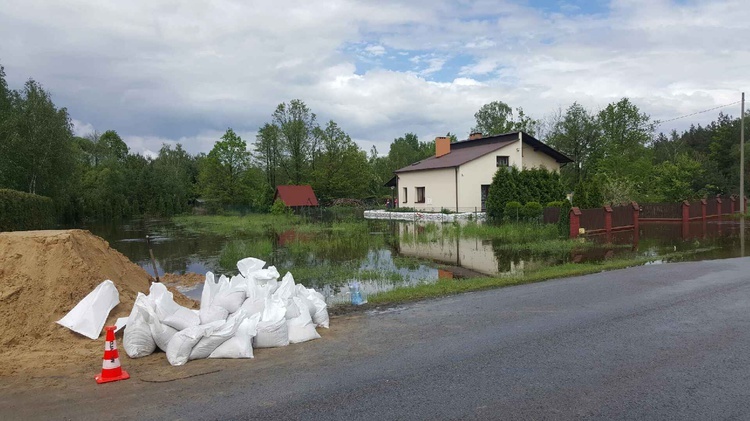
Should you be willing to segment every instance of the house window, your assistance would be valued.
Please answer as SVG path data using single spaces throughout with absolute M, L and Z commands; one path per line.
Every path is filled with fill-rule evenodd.
M 403 191 L 404 196 L 403 203 L 407 203 L 408 201 L 408 191 L 406 187 L 405 188 L 404 186 Z
M 425 203 L 425 187 L 417 187 L 415 188 L 416 192 L 416 203 Z
M 481 196 L 481 211 L 484 212 L 486 211 L 486 203 L 489 192 L 490 185 L 482 185 L 480 186 Z
M 496 156 L 496 164 L 498 168 L 503 167 L 509 167 L 509 157 L 507 156 Z

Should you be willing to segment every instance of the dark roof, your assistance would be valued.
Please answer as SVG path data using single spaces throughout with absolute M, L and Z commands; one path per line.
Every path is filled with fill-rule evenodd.
M 278 198 L 282 200 L 286 206 L 290 207 L 307 206 L 318 206 L 318 201 L 310 185 L 281 185 L 276 187 L 276 191 L 274 197 L 274 201 Z
M 440 157 L 433 156 L 395 171 L 397 173 L 414 171 L 457 167 L 517 141 L 519 131 L 505 134 L 485 137 L 477 139 L 459 141 L 450 144 L 451 152 Z M 524 143 L 552 157 L 559 163 L 565 163 L 572 162 L 571 159 L 540 141 L 523 132 L 522 137 Z
M 394 175 L 390 180 L 383 185 L 385 187 L 396 187 L 398 184 L 398 176 Z

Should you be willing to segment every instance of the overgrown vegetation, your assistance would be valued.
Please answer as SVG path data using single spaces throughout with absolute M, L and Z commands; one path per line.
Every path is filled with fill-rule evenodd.
M 544 168 L 529 169 L 521 171 L 514 167 L 497 169 L 490 186 L 486 204 L 488 217 L 492 222 L 513 221 L 519 221 L 537 218 L 541 215 L 541 203 L 564 200 L 565 193 L 558 173 Z
M 50 198 L 8 189 L 0 189 L 0 232 L 5 231 L 42 229 L 51 227 L 54 223 L 55 219 L 55 211 L 53 202 Z

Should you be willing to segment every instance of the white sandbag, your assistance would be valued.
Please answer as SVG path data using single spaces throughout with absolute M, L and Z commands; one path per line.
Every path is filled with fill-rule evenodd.
M 299 343 L 320 338 L 320 336 L 315 329 L 315 325 L 313 322 L 308 309 L 299 297 L 293 297 L 293 300 L 300 310 L 298 317 L 287 320 L 289 340 L 290 343 Z
M 305 288 L 297 284 L 296 289 L 297 296 L 304 296 L 313 306 L 310 311 L 313 322 L 318 327 L 329 328 L 329 316 L 327 310 L 327 305 L 323 296 L 323 295 L 311 288 L 309 289 Z
M 160 321 L 164 321 L 168 317 L 176 312 L 182 307 L 174 301 L 173 295 L 164 284 L 155 282 L 151 284 L 150 289 L 149 297 L 154 307 L 156 314 Z
M 260 288 L 265 288 L 270 295 L 275 292 L 279 285 L 277 281 L 280 275 L 278 271 L 275 266 L 270 266 L 269 268 L 260 270 L 253 273 L 252 276 L 257 283 Z
M 159 349 L 166 352 L 169 343 L 173 337 L 178 331 L 175 329 L 162 323 L 156 315 L 155 311 L 151 309 L 149 312 L 150 319 L 149 320 L 149 325 L 153 339 Z
M 227 309 L 229 313 L 233 313 L 237 311 L 246 298 L 246 294 L 247 282 L 245 278 L 241 276 L 233 276 L 230 281 L 224 276 L 222 275 L 219 281 L 219 289 L 215 294 L 210 304 L 213 306 L 219 306 Z
M 166 352 L 167 358 L 170 364 L 174 366 L 183 365 L 188 361 L 190 354 L 195 345 L 205 336 L 211 333 L 214 329 L 224 324 L 220 321 L 213 323 L 191 327 L 176 333 L 169 342 Z
M 139 358 L 149 355 L 155 351 L 156 344 L 153 338 L 149 324 L 150 318 L 148 308 L 149 304 L 147 296 L 139 292 L 137 296 L 127 322 L 123 336 L 123 344 L 125 351 L 130 358 Z
M 280 320 L 267 322 L 263 321 L 259 322 L 257 326 L 257 333 L 253 340 L 253 348 L 267 348 L 287 346 L 289 343 L 289 332 L 286 318 L 281 318 Z
M 305 304 L 309 310 L 311 317 L 313 316 L 316 310 L 314 304 L 307 298 L 308 292 L 306 288 L 300 284 L 296 284 L 295 287 L 295 292 L 294 296 L 300 298 Z
M 61 319 L 57 321 L 57 323 L 91 339 L 97 339 L 99 336 L 110 312 L 119 302 L 119 294 L 115 286 L 111 280 L 105 280 L 84 298 L 69 312 Z
M 220 345 L 210 354 L 208 358 L 253 358 L 253 351 L 252 342 L 257 333 L 257 325 L 261 316 L 259 312 L 251 316 L 244 319 L 237 330 L 235 335 Z
M 225 321 L 229 314 L 228 310 L 224 307 L 216 306 L 211 305 L 206 307 L 201 306 L 200 313 L 200 324 L 206 324 L 211 323 L 217 321 Z
M 243 320 L 246 318 L 246 312 L 239 310 L 231 316 L 220 326 L 205 335 L 193 348 L 189 355 L 189 360 L 200 359 L 206 358 L 219 346 L 234 336 Z
M 281 299 L 272 297 L 266 299 L 264 310 L 261 317 L 261 322 L 258 323 L 258 331 L 254 341 L 254 348 L 264 348 L 285 346 L 289 344 L 288 328 L 285 316 L 286 310 Z
M 243 303 L 240 308 L 240 309 L 245 311 L 250 316 L 258 314 L 260 318 L 260 313 L 262 313 L 265 307 L 265 298 L 254 298 L 248 297 Z
M 179 331 L 186 329 L 186 328 L 196 326 L 201 324 L 201 320 L 198 313 L 196 313 L 185 307 L 180 306 L 174 313 L 167 317 L 162 322 L 166 325 L 172 327 Z
M 218 293 L 219 285 L 215 281 L 214 273 L 210 272 L 210 271 L 206 273 L 206 278 L 204 283 L 204 287 L 202 291 L 201 298 L 201 309 L 204 305 L 206 306 L 210 306 L 214 296 L 217 291 Z
M 291 273 L 287 272 L 280 283 L 277 289 L 273 294 L 273 296 L 279 299 L 283 302 L 286 309 L 285 318 L 288 319 L 292 319 L 299 316 L 299 309 L 292 299 L 295 294 L 295 287 L 293 277 Z
M 262 260 L 252 257 L 248 257 L 237 262 L 237 267 L 239 271 L 245 278 L 249 278 L 252 273 L 262 269 L 266 262 Z

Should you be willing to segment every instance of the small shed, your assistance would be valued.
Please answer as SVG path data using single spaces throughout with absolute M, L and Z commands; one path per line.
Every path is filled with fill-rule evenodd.
M 318 201 L 311 186 L 309 185 L 282 185 L 277 187 L 274 197 L 274 201 L 279 198 L 287 207 L 297 208 L 295 207 L 318 206 Z

